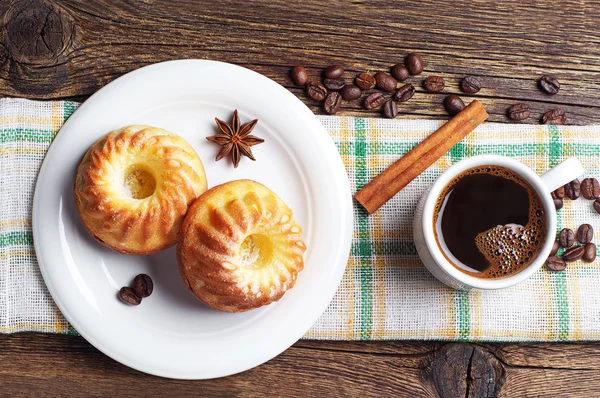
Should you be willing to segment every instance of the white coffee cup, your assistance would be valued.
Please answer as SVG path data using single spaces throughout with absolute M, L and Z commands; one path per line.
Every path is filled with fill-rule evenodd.
M 540 176 L 534 173 L 530 168 L 518 161 L 508 157 L 493 155 L 480 155 L 461 160 L 446 170 L 423 196 L 417 206 L 413 223 L 413 232 L 415 244 L 419 255 L 427 269 L 439 280 L 452 288 L 464 290 L 473 288 L 482 289 L 498 289 L 510 287 L 526 280 L 544 264 L 554 244 L 556 233 L 556 212 L 551 192 L 582 175 L 584 171 L 580 162 L 573 156 Z M 492 165 L 499 166 L 512 170 L 525 179 L 536 192 L 543 204 L 545 213 L 547 217 L 547 229 L 546 238 L 537 256 L 531 264 L 516 274 L 500 278 L 493 279 L 479 278 L 461 271 L 449 262 L 443 254 L 437 242 L 433 224 L 435 204 L 442 191 L 456 176 L 469 169 L 484 165 Z

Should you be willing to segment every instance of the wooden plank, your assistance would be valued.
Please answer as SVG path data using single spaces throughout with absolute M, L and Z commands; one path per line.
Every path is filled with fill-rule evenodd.
M 16 396 L 26 391 L 27 395 L 108 396 L 118 395 L 147 396 L 166 395 L 189 396 L 193 395 L 254 397 L 261 396 L 350 396 L 361 397 L 404 396 L 408 397 L 467 396 L 471 397 L 494 396 L 561 396 L 570 393 L 574 396 L 591 396 L 600 393 L 600 343 L 483 344 L 397 341 L 387 342 L 300 341 L 276 358 L 247 372 L 221 379 L 198 381 L 173 380 L 147 375 L 124 366 L 103 355 L 80 337 L 24 333 L 0 336 L 0 377 L 3 395 Z
M 122 74 L 151 63 L 180 58 L 216 59 L 245 66 L 264 74 L 292 90 L 316 112 L 320 112 L 320 104 L 306 98 L 301 89 L 293 87 L 288 75 L 291 65 L 305 64 L 313 77 L 318 77 L 323 67 L 336 61 L 347 67 L 346 79 L 351 80 L 357 72 L 386 70 L 412 51 L 421 52 L 426 62 L 424 74 L 409 80 L 420 88 L 414 98 L 400 107 L 402 117 L 447 118 L 441 103 L 445 94 L 459 92 L 458 83 L 464 75 L 477 75 L 485 86 L 479 94 L 464 97 L 468 103 L 472 98 L 480 99 L 491 115 L 490 121 L 507 122 L 506 109 L 516 102 L 526 102 L 532 107 L 532 117 L 527 122 L 536 123 L 544 112 L 559 106 L 566 109 L 569 124 L 598 124 L 600 101 L 598 80 L 600 47 L 600 31 L 594 21 L 600 16 L 599 9 L 591 2 L 568 0 L 557 6 L 550 2 L 503 2 L 491 7 L 487 1 L 459 2 L 433 0 L 402 4 L 364 1 L 344 2 L 306 1 L 299 7 L 282 0 L 260 0 L 245 8 L 229 2 L 157 1 L 152 3 L 72 0 L 56 1 L 51 6 L 41 0 L 22 2 L 11 0 L 0 3 L 0 13 L 5 14 L 0 32 L 0 95 L 50 99 L 72 97 L 83 99 Z M 559 94 L 550 97 L 536 88 L 536 79 L 545 73 L 552 73 L 562 82 Z M 434 74 L 444 76 L 448 87 L 443 94 L 426 94 L 420 87 L 423 77 Z M 363 110 L 358 102 L 344 104 L 342 114 L 376 116 L 377 112 Z
M 25 391 L 29 393 L 44 392 L 64 396 L 112 396 L 116 395 L 151 396 L 171 395 L 178 396 L 238 396 L 242 397 L 303 396 L 377 396 L 399 394 L 407 396 L 433 396 L 431 391 L 419 381 L 420 370 L 417 356 L 408 362 L 402 357 L 386 356 L 295 347 L 265 364 L 237 375 L 221 379 L 198 381 L 169 380 L 144 374 L 126 367 L 101 354 L 80 337 L 35 334 L 0 335 L 0 377 L 3 395 L 9 396 Z

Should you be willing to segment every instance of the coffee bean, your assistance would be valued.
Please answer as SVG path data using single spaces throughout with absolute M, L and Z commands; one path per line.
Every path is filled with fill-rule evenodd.
M 347 101 L 354 100 L 355 100 L 361 97 L 362 93 L 362 91 L 358 86 L 354 85 L 345 85 L 340 91 L 340 93 L 343 99 Z
M 574 232 L 570 229 L 569 228 L 565 228 L 563 229 L 562 229 L 559 235 L 559 240 L 560 246 L 566 248 L 570 247 L 574 244 L 575 240 L 575 236 Z
M 567 262 L 573 262 L 578 260 L 582 258 L 583 255 L 585 250 L 582 246 L 575 246 L 566 250 L 563 254 L 562 258 Z
M 366 97 L 364 103 L 364 107 L 369 110 L 373 110 L 379 108 L 385 101 L 383 94 L 379 92 L 375 92 Z
M 405 81 L 410 75 L 409 71 L 408 70 L 405 66 L 401 64 L 398 64 L 392 67 L 390 72 L 393 77 L 397 80 L 401 82 Z
M 565 194 L 569 199 L 574 200 L 578 199 L 580 195 L 580 183 L 578 179 L 576 179 L 564 185 Z
M 408 83 L 399 88 L 394 94 L 393 97 L 395 101 L 401 102 L 405 102 L 412 98 L 415 93 L 415 88 L 412 84 Z
M 341 89 L 345 86 L 345 82 L 343 78 L 340 78 L 336 79 L 324 79 L 323 81 L 323 85 L 330 91 L 337 91 Z
M 556 210 L 559 210 L 563 208 L 564 204 L 564 203 L 563 199 L 559 198 L 553 198 L 554 203 Z
M 336 64 L 337 65 L 331 65 L 329 66 L 325 69 L 323 74 L 324 78 L 329 79 L 335 79 L 339 78 L 343 75 L 344 71 L 344 67 Z
M 592 225 L 588 224 L 583 224 L 578 228 L 577 233 L 577 239 L 580 243 L 585 244 L 590 243 L 593 239 L 594 235 L 594 231 Z
M 355 84 L 360 88 L 363 90 L 370 90 L 374 88 L 376 84 L 376 80 L 375 79 L 372 75 L 365 73 L 360 73 L 355 79 Z
M 147 297 L 151 295 L 153 291 L 153 282 L 149 275 L 143 274 L 138 274 L 134 279 L 132 283 L 131 287 L 133 291 L 138 297 L 143 298 Z
M 481 84 L 478 79 L 472 76 L 468 76 L 464 78 L 463 78 L 460 84 L 460 86 L 463 92 L 468 93 L 475 93 L 479 92 L 481 88 Z
M 334 91 L 328 94 L 325 100 L 323 109 L 327 113 L 332 115 L 338 112 L 341 106 L 342 101 L 342 97 L 339 93 Z
M 584 198 L 589 200 L 593 200 L 600 197 L 600 182 L 595 178 L 585 178 L 581 183 L 580 187 L 581 189 L 581 194 Z
M 397 116 L 398 112 L 398 108 L 396 103 L 392 100 L 389 100 L 384 104 L 383 109 L 383 113 L 386 117 L 390 118 L 394 118 Z
M 509 108 L 507 112 L 508 116 L 511 120 L 520 121 L 529 118 L 530 114 L 531 114 L 529 105 L 522 103 L 518 103 L 513 105 Z
M 305 86 L 308 81 L 308 74 L 306 70 L 303 66 L 299 65 L 292 67 L 291 73 L 291 77 L 294 83 L 299 86 Z
M 596 199 L 593 204 L 593 207 L 595 211 L 599 214 L 600 214 L 600 199 Z
M 142 300 L 139 296 L 137 296 L 131 287 L 122 287 L 119 292 L 118 295 L 119 299 L 125 303 L 134 306 L 136 306 L 140 304 Z
M 314 100 L 320 101 L 324 100 L 327 95 L 327 90 L 320 82 L 316 81 L 311 81 L 306 84 L 306 92 L 308 96 Z
M 442 91 L 445 87 L 445 82 L 443 78 L 439 76 L 428 76 L 423 82 L 423 86 L 429 91 L 434 92 L 438 92 Z
M 406 57 L 405 62 L 406 67 L 411 75 L 417 75 L 423 72 L 424 64 L 423 60 L 419 54 L 415 53 L 411 53 Z
M 453 116 L 457 114 L 465 108 L 465 105 L 461 98 L 457 95 L 453 94 L 451 94 L 444 99 L 444 106 L 446 110 L 449 114 Z
M 376 86 L 383 91 L 390 92 L 394 91 L 397 87 L 398 82 L 393 77 L 386 73 L 382 72 L 375 73 Z
M 559 108 L 547 112 L 543 115 L 541 120 L 543 124 L 550 125 L 565 125 L 566 121 L 565 111 Z
M 557 94 L 560 88 L 560 85 L 557 79 L 553 77 L 546 75 L 545 75 L 540 78 L 539 83 L 540 88 L 544 91 L 549 94 Z
M 553 191 L 552 194 L 553 197 L 563 199 L 565 196 L 565 190 L 564 186 L 562 186 Z
M 594 261 L 596 259 L 597 249 L 595 244 L 593 243 L 589 243 L 584 246 L 584 253 L 582 257 L 582 260 L 589 263 Z
M 551 251 L 550 254 L 550 256 L 555 256 L 558 251 L 560 247 L 559 241 L 555 240 Z
M 546 266 L 549 270 L 557 272 L 563 271 L 566 269 L 566 265 L 565 261 L 561 258 L 553 256 L 552 256 L 548 258 L 546 262 Z

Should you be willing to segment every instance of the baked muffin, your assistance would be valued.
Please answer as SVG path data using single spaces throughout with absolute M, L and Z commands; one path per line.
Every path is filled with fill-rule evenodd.
M 77 170 L 74 190 L 76 207 L 85 227 L 97 241 L 120 253 L 144 255 L 158 252 L 175 244 L 184 217 L 191 203 L 206 190 L 207 183 L 203 164 L 194 150 L 185 140 L 173 133 L 154 127 L 139 125 L 132 125 L 109 133 L 91 146 L 83 158 Z
M 214 309 L 230 312 L 246 311 L 266 305 L 278 300 L 295 284 L 297 276 L 304 266 L 303 254 L 306 248 L 301 236 L 302 231 L 294 219 L 291 210 L 278 196 L 265 186 L 250 180 L 237 180 L 214 187 L 199 197 L 191 206 L 184 220 L 177 246 L 177 257 L 181 276 L 188 289 L 201 301 Z

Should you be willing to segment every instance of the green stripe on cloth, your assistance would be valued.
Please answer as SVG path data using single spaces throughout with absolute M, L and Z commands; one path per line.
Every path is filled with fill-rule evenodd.
M 76 108 L 75 103 L 71 102 L 64 102 L 63 107 L 63 120 L 65 121 L 72 115 Z
M 360 300 L 358 307 L 360 315 L 359 331 L 361 340 L 370 340 L 372 337 L 373 313 L 373 271 L 371 263 L 371 255 L 373 251 L 370 230 L 368 213 L 365 210 L 359 207 L 355 213 L 359 236 L 357 244 L 357 250 L 352 250 L 357 253 L 359 261 L 359 267 L 357 267 L 359 284 L 361 289 Z M 358 190 L 368 183 L 366 155 L 367 146 L 365 122 L 364 118 L 356 118 L 354 127 L 355 133 L 356 179 L 356 188 Z
M 52 130 L 41 129 L 25 128 L 7 128 L 0 131 L 0 144 L 11 142 L 24 142 L 45 143 L 49 143 L 52 141 L 54 133 Z
M 417 256 L 418 254 L 415 244 L 411 241 L 399 241 L 395 239 L 389 241 L 383 240 L 378 243 L 387 257 L 398 257 Z M 365 244 L 359 244 L 353 245 L 351 253 L 354 256 L 359 256 L 364 255 L 370 259 L 370 255 L 374 247 L 369 243 L 369 245 Z M 364 234 L 357 234 L 358 242 L 367 242 L 371 242 L 368 224 L 364 224 L 365 232 Z M 368 222 L 368 216 L 365 211 L 364 222 Z M 357 223 L 364 220 L 357 218 Z
M 33 245 L 33 238 L 31 232 L 12 232 L 0 235 L 0 247 L 3 247 L 19 245 Z
M 554 303 L 558 316 L 558 340 L 563 341 L 567 340 L 570 332 L 569 303 L 568 298 L 566 272 L 553 273 L 554 287 L 557 293 L 554 297 Z M 548 129 L 550 146 L 549 149 L 549 162 L 551 168 L 560 163 L 561 156 L 565 154 L 559 130 L 556 126 L 549 126 Z M 557 227 L 562 230 L 562 221 L 561 212 L 557 212 Z
M 492 153 L 500 154 L 510 157 L 518 157 L 526 155 L 538 155 L 542 156 L 549 151 L 548 144 L 544 143 L 521 143 L 509 144 L 505 143 L 489 144 L 481 144 L 474 147 L 465 147 L 463 143 L 458 143 L 455 150 L 455 154 L 463 153 L 463 157 L 457 157 L 458 160 L 465 156 L 469 156 Z M 369 145 L 366 149 L 366 156 L 393 156 L 407 152 L 418 144 L 418 141 L 401 142 L 389 141 L 387 142 L 380 142 L 376 145 Z M 584 155 L 600 153 L 600 145 L 594 144 L 577 144 L 571 143 L 562 145 L 565 151 L 577 155 Z M 339 142 L 338 149 L 341 155 L 354 155 L 356 152 L 356 144 L 353 142 Z
M 456 328 L 458 331 L 458 336 L 457 340 L 462 341 L 468 341 L 470 333 L 471 326 L 469 297 L 470 297 L 469 291 L 455 291 L 455 304 L 457 316 L 456 315 L 457 323 Z

